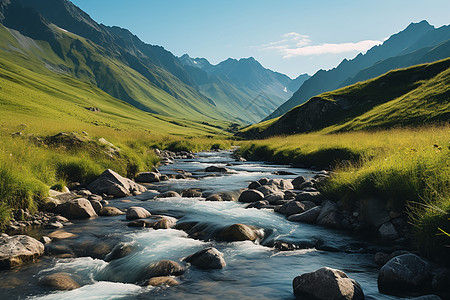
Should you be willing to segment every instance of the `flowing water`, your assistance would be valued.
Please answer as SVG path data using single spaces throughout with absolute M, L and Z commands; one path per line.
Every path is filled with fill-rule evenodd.
M 293 299 L 292 280 L 297 276 L 325 266 L 340 269 L 361 284 L 367 299 L 398 299 L 378 293 L 377 284 L 378 266 L 374 264 L 373 254 L 368 253 L 371 245 L 361 237 L 355 237 L 342 232 L 311 225 L 286 221 L 286 217 L 269 210 L 245 209 L 245 204 L 236 202 L 210 202 L 200 198 L 178 198 L 152 199 L 154 194 L 150 192 L 138 196 L 109 201 L 111 205 L 123 209 L 132 206 L 142 206 L 154 214 L 162 214 L 177 217 L 180 223 L 194 223 L 201 228 L 205 238 L 201 240 L 189 238 L 187 233 L 173 229 L 158 230 L 127 227 L 124 215 L 76 221 L 64 227 L 65 231 L 73 233 L 75 237 L 52 243 L 53 252 L 72 250 L 78 253 L 89 253 L 93 257 L 61 258 L 46 255 L 38 262 L 13 270 L 0 272 L 0 299 L 218 299 Z M 195 174 L 196 180 L 171 180 L 159 183 L 150 188 L 161 191 L 199 188 L 205 193 L 221 192 L 236 193 L 250 182 L 264 177 L 273 178 L 294 178 L 299 175 L 310 177 L 315 176 L 312 171 L 258 162 L 234 162 L 230 152 L 201 153 L 194 159 L 177 161 L 173 164 L 159 169 L 163 173 L 175 172 L 178 168 Z M 180 285 L 168 288 L 142 287 L 136 284 L 144 268 L 150 264 L 163 259 L 168 259 L 180 262 L 182 258 L 212 245 L 223 253 L 227 266 L 221 270 L 201 270 L 191 267 L 179 279 Z M 222 228 L 235 223 L 253 225 L 264 230 L 265 238 L 256 243 L 250 241 L 229 243 L 213 241 L 207 238 Z M 65 272 L 71 274 L 82 284 L 81 288 L 70 291 L 52 291 L 38 285 L 38 279 L 45 275 L 57 272 Z M 328 251 L 309 249 L 290 251 L 279 251 L 269 246 L 276 240 L 293 241 L 303 241 L 320 240 Z M 115 244 L 122 242 L 132 245 L 132 253 L 122 258 L 108 262 L 95 258 L 105 244 Z M 212 176 L 200 171 L 211 165 L 224 166 L 235 171 L 235 173 Z M 284 176 L 274 175 L 274 171 L 287 171 L 297 174 Z M 49 230 L 40 230 L 33 233 L 36 237 L 47 234 Z

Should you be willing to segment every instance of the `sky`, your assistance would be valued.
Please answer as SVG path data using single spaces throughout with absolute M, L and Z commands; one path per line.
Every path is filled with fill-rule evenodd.
M 146 43 L 162 46 L 177 56 L 187 53 L 192 57 L 203 57 L 216 64 L 230 57 L 237 59 L 251 56 L 258 60 L 263 66 L 294 78 L 303 73 L 313 74 L 320 69 L 329 69 L 335 67 L 345 58 L 350 59 L 376 45 L 382 43 L 385 39 L 407 27 L 410 23 L 425 20 L 436 27 L 450 24 L 450 0 L 258 0 L 72 0 L 72 2 L 91 16 L 96 22 L 111 26 L 118 26 L 128 29 Z

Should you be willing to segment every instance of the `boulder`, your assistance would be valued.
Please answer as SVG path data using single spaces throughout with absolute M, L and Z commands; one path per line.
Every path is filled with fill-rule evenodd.
M 312 180 L 308 180 L 304 182 L 298 186 L 298 189 L 302 190 L 308 188 L 314 188 L 315 186 L 314 187 L 314 182 L 310 181 Z
M 259 237 L 258 233 L 258 229 L 252 226 L 250 226 L 242 224 L 234 224 L 227 227 L 220 231 L 221 232 L 217 235 L 219 240 L 228 241 L 243 241 L 247 240 L 254 241 Z
M 195 189 L 187 189 L 189 190 L 184 190 L 181 194 L 182 197 L 189 198 L 195 198 L 202 197 L 202 192 L 199 191 Z
M 141 172 L 140 174 L 139 172 L 135 178 L 135 180 L 136 182 L 147 183 L 159 182 L 160 180 L 160 174 L 155 172 Z
M 76 235 L 72 233 L 64 231 L 65 230 L 56 230 L 48 235 L 48 237 L 54 240 L 58 240 L 70 238 L 75 237 Z
M 139 219 L 143 219 L 147 218 L 151 216 L 151 213 L 146 210 L 145 208 L 139 207 L 131 207 L 127 209 L 126 214 L 126 219 L 131 220 Z
M 95 210 L 96 214 L 99 214 L 100 211 L 103 207 L 101 203 L 99 202 L 101 201 L 94 200 L 90 200 L 91 204 L 94 209 L 94 212 Z
M 292 184 L 295 189 L 299 189 L 299 186 L 306 181 L 305 177 L 303 176 L 299 176 L 294 179 L 293 179 L 291 183 L 292 183 Z
M 172 217 L 164 216 L 157 221 L 153 224 L 153 228 L 156 229 L 166 229 L 174 227 L 176 225 L 177 219 Z
M 160 195 L 156 195 L 156 198 L 170 198 L 172 197 L 177 198 L 181 198 L 181 195 L 178 193 L 174 191 L 167 191 L 167 192 L 159 194 Z
M 259 185 L 267 185 L 269 183 L 269 179 L 267 178 L 262 178 L 257 181 L 261 184 Z
M 399 236 L 399 235 L 394 225 L 390 222 L 386 222 L 379 227 L 378 231 L 381 238 L 390 240 L 394 240 L 398 238 Z
M 221 269 L 225 267 L 226 263 L 223 257 L 223 253 L 219 252 L 216 248 L 212 247 L 200 251 L 185 258 L 184 260 L 190 263 L 200 269 Z
M 93 183 L 89 184 L 88 188 L 92 193 L 99 194 L 103 194 L 112 195 L 115 197 L 124 197 L 129 196 L 136 193 L 141 193 L 147 190 L 145 187 L 127 178 L 121 176 L 115 172 L 107 168 Z
M 364 294 L 360 285 L 354 280 L 350 278 L 343 272 L 339 270 L 325 267 L 315 271 L 298 276 L 293 281 L 293 286 L 294 294 L 297 299 L 333 300 L 360 300 L 364 299 Z
M 44 253 L 44 244 L 33 238 L 26 235 L 22 235 L 8 236 L 5 235 L 0 237 L 0 269 L 9 269 L 14 267 L 19 266 L 25 263 L 34 261 Z
M 104 207 L 99 211 L 99 215 L 102 216 L 113 216 L 126 214 L 124 212 L 119 209 L 115 207 Z
M 324 199 L 323 195 L 319 192 L 310 192 L 304 191 L 296 195 L 295 199 L 299 201 L 311 201 L 315 203 L 316 204 L 320 205 Z
M 375 263 L 378 265 L 382 266 L 386 264 L 390 259 L 390 255 L 388 253 L 382 252 L 381 251 L 376 253 L 375 252 L 374 259 Z
M 280 191 L 268 195 L 264 197 L 264 200 L 268 201 L 270 204 L 274 204 L 280 201 L 280 200 L 284 200 L 284 193 Z
M 264 185 L 260 187 L 256 189 L 256 190 L 260 192 L 265 196 L 270 195 L 268 194 L 273 194 L 279 191 L 277 187 L 273 185 Z
M 248 187 L 248 189 L 256 189 L 262 185 L 257 181 L 254 181 L 250 183 Z
M 154 277 L 149 279 L 146 284 L 146 285 L 151 286 L 174 286 L 179 285 L 179 282 L 175 279 L 173 277 L 167 276 L 157 276 L 159 277 Z
M 292 200 L 282 206 L 279 210 L 279 212 L 283 214 L 288 216 L 305 212 L 305 205 L 300 202 L 301 201 Z
M 213 194 L 209 196 L 204 200 L 207 201 L 223 201 L 222 197 L 220 195 L 216 194 Z
M 177 276 L 182 274 L 185 272 L 185 268 L 183 267 L 178 263 L 174 261 L 168 260 L 162 260 L 158 262 L 153 264 L 152 264 L 145 269 L 146 278 L 150 278 L 162 276 Z
M 323 204 L 319 214 L 317 218 L 317 223 L 320 225 L 332 228 L 340 228 L 340 217 L 337 210 L 337 205 L 333 202 L 329 201 L 325 201 Z
M 48 212 L 53 212 L 56 208 L 56 207 L 62 203 L 62 201 L 56 198 L 51 197 L 46 197 L 41 205 L 41 209 Z
M 224 167 L 210 166 L 206 168 L 205 167 L 205 172 L 223 173 L 229 173 L 230 171 L 230 170 Z
M 89 195 L 88 195 L 87 199 L 91 201 L 95 201 L 93 200 L 101 202 L 103 199 L 103 197 L 99 195 L 93 194 Z
M 280 189 L 283 190 L 287 190 L 292 189 L 294 188 L 290 180 L 282 179 L 270 179 L 268 185 L 270 185 L 275 186 Z
M 51 229 L 58 229 L 63 228 L 64 225 L 62 223 L 55 221 L 56 222 L 47 223 L 45 226 L 46 228 Z
M 319 214 L 320 214 L 321 208 L 320 206 L 315 206 L 317 207 L 311 208 L 311 209 L 299 214 L 294 214 L 289 216 L 288 219 L 290 221 L 300 222 L 309 223 L 315 223 Z
M 104 260 L 107 262 L 124 257 L 130 254 L 133 250 L 134 249 L 132 245 L 130 244 L 125 243 L 122 243 L 118 244 L 106 255 Z
M 250 189 L 243 192 L 242 192 L 238 200 L 238 201 L 246 203 L 254 202 L 262 200 L 264 198 L 264 194 L 261 192 L 257 190 L 252 190 Z
M 39 284 L 43 286 L 58 290 L 71 290 L 79 288 L 80 286 L 71 276 L 70 274 L 60 272 L 62 273 L 56 273 L 45 276 L 39 279 Z
M 97 216 L 97 214 L 94 209 L 90 201 L 84 198 L 77 198 L 59 205 L 58 205 L 54 211 L 70 219 L 74 219 L 89 218 Z
M 398 294 L 425 291 L 430 280 L 431 282 L 432 270 L 430 264 L 414 254 L 405 254 L 403 255 L 397 256 L 391 259 L 380 269 L 378 277 L 378 287 L 381 293 L 392 294 Z
M 245 208 L 249 209 L 250 208 L 255 208 L 260 209 L 267 205 L 269 205 L 269 202 L 264 200 L 260 200 L 262 201 L 253 202 L 246 206 Z

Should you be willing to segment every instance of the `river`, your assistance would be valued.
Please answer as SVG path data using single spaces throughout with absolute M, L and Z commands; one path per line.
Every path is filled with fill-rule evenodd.
M 63 258 L 54 256 L 44 256 L 36 263 L 0 273 L 0 299 L 209 299 L 294 299 L 291 282 L 296 276 L 319 269 L 324 266 L 340 269 L 360 283 L 367 299 L 399 299 L 378 293 L 377 280 L 379 267 L 374 263 L 374 256 L 369 250 L 373 245 L 362 237 L 353 236 L 341 231 L 332 230 L 313 225 L 291 222 L 282 215 L 269 210 L 245 209 L 246 204 L 237 202 L 210 202 L 200 198 L 176 198 L 152 199 L 153 193 L 145 193 L 138 196 L 112 200 L 110 204 L 122 209 L 132 206 L 144 207 L 153 214 L 163 214 L 178 218 L 180 223 L 194 222 L 203 229 L 204 240 L 189 238 L 187 233 L 174 229 L 159 230 L 128 227 L 124 216 L 105 217 L 76 221 L 64 227 L 65 231 L 73 233 L 75 237 L 55 242 L 52 247 L 54 252 L 69 247 L 94 251 L 96 247 L 101 248 L 102 243 L 115 243 L 124 242 L 133 245 L 133 252 L 125 257 L 109 262 L 90 257 Z M 292 179 L 299 175 L 314 177 L 314 171 L 258 162 L 234 162 L 229 151 L 199 153 L 195 159 L 177 160 L 173 164 L 159 168 L 162 173 L 171 173 L 175 168 L 194 173 L 200 179 L 174 179 L 156 184 L 150 188 L 160 191 L 200 188 L 204 193 L 221 192 L 238 193 L 239 189 L 247 187 L 250 182 L 264 177 Z M 220 270 L 201 270 L 191 267 L 178 279 L 180 285 L 172 287 L 142 287 L 135 284 L 143 268 L 149 264 L 164 259 L 170 259 L 181 263 L 182 258 L 212 245 L 223 253 L 227 266 Z M 208 240 L 208 235 L 223 227 L 236 223 L 251 225 L 264 229 L 265 238 L 257 243 L 248 241 L 227 243 Z M 70 291 L 51 291 L 37 284 L 39 277 L 56 272 L 66 272 L 72 274 L 82 284 L 81 288 Z M 268 246 L 279 239 L 297 241 L 321 240 L 328 251 L 312 249 L 280 251 Z M 199 171 L 209 166 L 227 166 L 236 173 L 202 177 L 207 174 Z M 48 228 L 29 233 L 38 238 L 49 233 Z M 286 176 L 274 175 L 274 171 L 288 171 L 296 174 Z

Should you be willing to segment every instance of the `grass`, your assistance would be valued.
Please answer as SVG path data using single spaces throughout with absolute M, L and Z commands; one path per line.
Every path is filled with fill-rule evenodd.
M 347 205 L 351 206 L 361 199 L 370 196 L 386 200 L 389 210 L 407 213 L 410 221 L 414 225 L 415 239 L 418 247 L 431 255 L 445 254 L 448 237 L 442 235 L 439 229 L 450 232 L 449 216 L 450 210 L 450 126 L 428 127 L 412 129 L 394 129 L 369 132 L 365 131 L 329 134 L 315 133 L 270 138 L 263 140 L 243 142 L 239 151 L 245 158 L 260 159 L 282 163 L 303 164 L 307 166 L 314 165 L 323 168 L 331 168 L 334 172 L 332 178 L 321 190 L 330 198 L 344 200 Z

